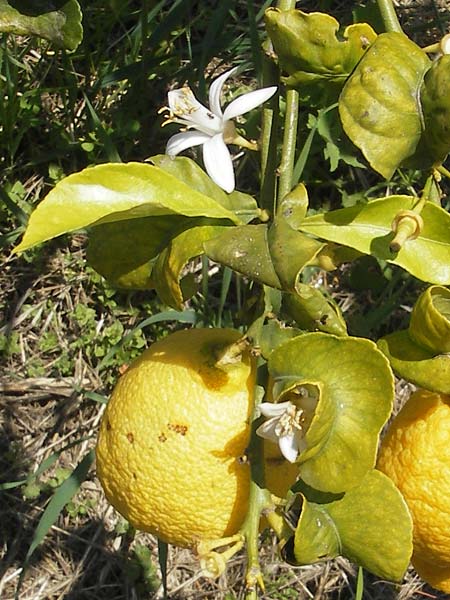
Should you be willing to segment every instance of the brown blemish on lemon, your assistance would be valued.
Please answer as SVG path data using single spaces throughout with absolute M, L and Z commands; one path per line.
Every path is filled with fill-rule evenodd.
M 169 430 L 173 431 L 178 434 L 185 436 L 188 430 L 188 426 L 179 424 L 168 423 L 167 426 Z

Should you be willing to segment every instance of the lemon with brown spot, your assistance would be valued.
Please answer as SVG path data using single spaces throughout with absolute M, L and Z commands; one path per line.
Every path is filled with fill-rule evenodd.
M 450 396 L 419 389 L 414 393 L 393 421 L 382 443 L 377 467 L 393 480 L 402 493 L 409 507 L 413 521 L 413 549 L 412 563 L 418 573 L 424 580 L 437 589 L 450 593 Z
M 108 500 L 135 528 L 156 534 L 161 540 L 181 546 L 195 546 L 201 540 L 219 538 L 236 533 L 242 525 L 247 509 L 250 480 L 250 467 L 243 459 L 249 440 L 255 378 L 255 362 L 248 348 L 244 349 L 237 359 L 219 366 L 216 360 L 221 351 L 241 338 L 240 332 L 228 329 L 193 329 L 176 332 L 154 344 L 133 362 L 117 384 L 103 416 L 97 447 L 97 471 Z

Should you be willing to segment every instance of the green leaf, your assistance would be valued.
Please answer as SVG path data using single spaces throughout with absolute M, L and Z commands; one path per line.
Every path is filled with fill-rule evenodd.
M 438 286 L 431 286 L 421 294 L 413 309 L 409 326 L 409 333 L 412 340 L 434 354 L 439 354 L 450 353 L 450 291 L 444 287 Z
M 422 144 L 414 163 L 423 169 L 428 165 L 439 165 L 444 161 L 450 150 L 450 55 L 443 55 L 433 62 L 431 67 L 425 75 L 420 94 L 424 126 L 423 139 Z
M 304 434 L 305 448 L 300 454 L 298 459 L 301 477 L 309 485 L 319 490 L 333 492 L 342 492 L 357 484 L 370 468 L 374 468 L 379 433 L 391 412 L 394 396 L 394 379 L 387 360 L 371 341 L 352 337 L 339 337 L 322 333 L 311 333 L 302 335 L 283 344 L 273 351 L 269 358 L 268 369 L 273 381 L 273 396 L 276 401 L 290 400 L 301 408 L 302 390 L 305 386 L 319 397 L 309 426 Z M 311 411 L 307 407 L 306 414 Z
M 426 54 L 415 44 L 404 35 L 396 32 L 380 34 L 361 60 L 344 86 L 339 101 L 339 110 L 344 129 L 351 140 L 362 152 L 372 167 L 387 179 L 391 177 L 396 168 L 414 154 L 422 133 L 421 110 L 418 99 L 425 71 L 430 67 L 430 62 Z
M 301 272 L 306 265 L 313 261 L 325 244 L 313 239 L 294 229 L 283 218 L 275 218 L 268 230 L 267 240 L 271 259 L 276 272 L 281 284 L 281 289 L 286 290 L 296 290 L 298 286 L 298 279 Z
M 347 335 L 347 330 L 345 322 L 339 308 L 333 300 L 325 297 L 320 290 L 305 284 L 297 283 L 296 288 L 296 292 L 283 295 L 283 309 L 287 311 L 290 317 L 294 319 L 297 325 L 302 329 L 310 331 L 320 331 L 330 333 L 337 335 Z
M 432 202 L 426 202 L 421 214 L 425 225 L 416 239 L 409 239 L 397 253 L 392 253 L 389 246 L 394 236 L 391 226 L 395 216 L 402 210 L 411 210 L 417 203 L 417 198 L 398 195 L 372 201 L 365 205 L 358 205 L 308 217 L 302 222 L 300 229 L 309 234 L 353 248 L 365 254 L 370 254 L 378 258 L 400 266 L 419 279 L 433 283 L 446 285 L 450 283 L 450 214 Z
M 419 387 L 443 394 L 450 394 L 450 354 L 436 355 L 415 343 L 407 330 L 403 330 L 389 334 L 377 341 L 378 347 L 387 357 L 395 373 L 406 380 L 413 383 Z
M 408 566 L 412 552 L 412 520 L 406 504 L 402 496 L 391 480 L 379 471 L 373 470 L 367 473 L 358 486 L 348 490 L 342 498 L 329 503 L 319 504 L 308 501 L 307 497 L 303 496 L 300 517 L 295 531 L 293 552 L 296 564 L 302 565 L 328 558 L 332 558 L 340 554 L 381 578 L 400 582 Z
M 446 288 L 439 286 L 431 286 L 421 294 L 414 306 L 408 330 L 394 332 L 384 337 L 378 341 L 378 346 L 387 357 L 396 373 L 400 376 L 423 388 L 440 393 L 450 394 L 450 291 Z
M 268 226 L 264 224 L 257 225 L 246 225 L 229 228 L 220 235 L 204 243 L 205 254 L 212 260 L 227 266 L 237 272 L 271 287 L 281 289 L 281 283 L 273 266 L 268 247 Z
M 336 98 L 345 81 L 368 47 L 376 38 L 376 34 L 368 24 L 362 23 L 351 25 L 344 30 L 342 42 L 337 36 L 340 25 L 331 15 L 315 12 L 309 14 L 295 9 L 282 11 L 276 8 L 269 8 L 265 14 L 266 27 L 281 67 L 289 75 L 285 80 L 288 85 L 298 88 L 302 97 L 312 100 Z
M 267 360 L 273 350 L 285 342 L 293 338 L 303 334 L 303 332 L 299 329 L 287 327 L 279 321 L 273 318 L 270 318 L 267 323 L 262 326 L 256 341 L 262 356 Z
M 21 35 L 33 35 L 44 38 L 54 43 L 58 46 L 72 51 L 76 49 L 82 40 L 83 35 L 81 10 L 79 4 L 76 0 L 35 0 L 31 2 L 24 0 L 0 0 L 0 32 L 11 33 Z
M 293 560 L 286 557 L 288 561 L 298 565 L 314 564 L 320 561 L 334 558 L 340 555 L 342 551 L 339 534 L 334 524 L 327 511 L 327 505 L 322 505 L 309 502 L 305 496 L 301 495 L 302 501 L 301 510 L 294 537 L 293 556 Z
M 158 254 L 183 227 L 188 227 L 191 219 L 181 216 L 170 215 L 161 217 L 145 217 L 94 226 L 89 232 L 89 244 L 87 250 L 87 259 L 90 265 L 108 281 L 114 287 L 125 289 L 149 289 L 154 287 L 151 277 L 152 265 Z
M 295 290 L 300 273 L 306 265 L 313 261 L 323 247 L 323 243 L 317 241 L 293 229 L 283 215 L 277 215 L 272 224 L 248 225 L 228 228 L 223 234 L 205 243 L 205 253 L 213 260 L 225 265 L 238 272 L 252 279 L 269 286 L 284 290 Z M 286 204 L 281 207 L 288 214 L 289 218 L 297 220 L 303 208 L 293 207 Z
M 187 263 L 193 258 L 203 253 L 203 246 L 204 242 L 215 237 L 227 227 L 218 225 L 204 225 L 190 228 L 184 231 L 174 238 L 169 244 L 161 253 L 155 263 L 152 273 L 152 277 L 157 292 L 161 300 L 167 305 L 175 309 L 181 309 L 186 298 L 180 286 L 180 281 L 182 273 Z
M 69 176 L 58 183 L 31 215 L 28 226 L 22 241 L 15 251 L 20 252 L 42 242 L 71 231 L 108 222 L 122 221 L 140 217 L 171 215 L 183 215 L 189 217 L 205 217 L 215 219 L 228 219 L 233 222 L 239 222 L 236 216 L 213 199 L 196 191 L 170 174 L 155 166 L 138 163 L 110 163 L 96 166 Z
M 277 218 L 282 219 L 293 228 L 297 229 L 305 217 L 308 209 L 309 201 L 307 190 L 304 184 L 300 183 L 283 198 L 279 204 L 277 211 Z
M 352 166 L 364 168 L 365 165 L 355 156 L 355 148 L 343 131 L 342 125 L 336 111 L 326 110 L 320 110 L 317 117 L 310 115 L 312 127 L 316 127 L 319 134 L 326 142 L 326 146 L 324 150 L 324 157 L 329 160 L 330 166 L 330 171 L 333 172 L 337 169 L 341 160 L 347 164 Z
M 214 183 L 211 179 L 200 167 L 197 163 L 186 157 L 178 157 L 172 158 L 165 154 L 153 156 L 148 160 L 161 169 L 169 173 L 192 188 L 204 195 L 214 199 L 226 209 L 234 213 L 242 223 L 247 223 L 261 214 L 255 199 L 249 195 L 236 190 L 229 194 L 225 193 L 221 188 Z

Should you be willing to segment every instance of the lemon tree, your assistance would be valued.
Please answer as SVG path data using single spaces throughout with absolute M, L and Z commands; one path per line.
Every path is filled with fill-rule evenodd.
M 168 92 L 165 123 L 183 127 L 168 138 L 166 152 L 140 162 L 100 164 L 63 178 L 38 205 L 15 252 L 22 252 L 60 235 L 86 229 L 89 239 L 88 262 L 113 285 L 128 290 L 154 290 L 166 307 L 181 311 L 197 292 L 200 277 L 189 263 L 202 256 L 203 292 L 208 291 L 207 265 L 210 260 L 224 269 L 219 316 L 202 322 L 219 323 L 232 277 L 237 283 L 239 311 L 228 316 L 237 330 L 212 327 L 186 330 L 164 336 L 132 363 L 115 388 L 101 424 L 97 448 L 97 472 L 109 500 L 136 528 L 151 532 L 165 542 L 197 549 L 205 574 L 220 575 L 232 554 L 245 546 L 248 559 L 246 583 L 249 600 L 264 586 L 258 555 L 259 528 L 269 525 L 277 536 L 281 559 L 300 566 L 342 555 L 383 578 L 401 582 L 412 554 L 417 570 L 434 585 L 447 590 L 447 539 L 439 530 L 444 521 L 449 483 L 446 421 L 450 386 L 449 346 L 450 216 L 438 183 L 450 174 L 443 165 L 449 150 L 448 37 L 423 50 L 403 33 L 390 0 L 377 0 L 386 31 L 379 34 L 367 23 L 355 23 L 344 29 L 330 15 L 296 10 L 294 0 L 281 0 L 264 13 L 267 33 L 263 86 L 222 105 L 224 84 L 237 75 L 234 67 L 212 81 L 206 107 L 187 85 Z M 407 330 L 390 331 L 378 342 L 354 336 L 332 294 L 311 282 L 322 281 L 326 270 L 341 278 L 341 267 L 362 257 L 394 270 L 402 270 L 431 285 L 418 298 Z M 421 170 L 425 183 L 418 191 L 403 176 L 392 195 L 381 193 L 352 204 L 342 194 L 342 207 L 321 196 L 310 206 L 307 187 L 301 179 L 316 130 L 323 137 L 332 171 L 340 161 L 362 169 L 361 152 L 375 176 L 389 180 L 398 168 Z M 230 145 L 261 153 L 261 187 L 255 197 L 238 190 Z M 395 397 L 394 373 L 432 392 L 419 392 L 399 416 L 386 440 L 376 469 L 380 434 L 391 414 Z M 260 143 L 247 139 L 235 120 L 264 104 Z M 310 112 L 311 136 L 297 150 L 299 111 L 306 106 Z M 179 153 L 201 145 L 204 169 Z

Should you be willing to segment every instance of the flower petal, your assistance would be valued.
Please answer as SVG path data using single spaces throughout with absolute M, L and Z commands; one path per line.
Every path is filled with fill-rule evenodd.
M 266 88 L 258 89 L 240 96 L 231 102 L 226 108 L 223 114 L 223 119 L 226 120 L 232 119 L 237 116 L 242 115 L 263 103 L 273 96 L 277 89 L 276 85 Z
M 292 404 L 290 401 L 278 403 L 266 402 L 259 404 L 259 409 L 262 415 L 266 417 L 281 417 L 288 409 Z
M 276 428 L 278 423 L 278 418 L 274 417 L 274 418 L 268 420 L 261 424 L 256 430 L 256 434 L 265 439 L 267 439 L 278 444 L 279 438 L 276 432 Z
M 209 91 L 209 105 L 213 113 L 218 116 L 222 118 L 222 112 L 220 100 L 221 93 L 225 80 L 237 71 L 237 67 L 236 67 L 224 73 L 214 80 L 211 85 Z
M 207 140 L 211 139 L 210 136 L 204 133 L 196 131 L 188 131 L 176 134 L 169 138 L 166 147 L 166 154 L 172 157 L 177 155 L 188 148 L 204 144 Z
M 230 193 L 234 190 L 235 184 L 234 170 L 230 154 L 226 145 L 223 139 L 222 133 L 214 135 L 204 142 L 203 149 L 203 158 L 205 167 L 208 174 L 214 182 L 228 193 Z
M 189 87 L 179 88 L 168 92 L 168 99 L 169 109 L 174 117 L 179 117 L 184 123 L 188 123 L 193 127 L 211 136 L 222 131 L 223 125 L 221 115 L 218 116 L 214 114 L 197 100 Z
M 279 437 L 279 444 L 280 450 L 283 455 L 289 462 L 293 463 L 296 461 L 298 454 L 298 447 L 296 437 L 293 433 L 292 435 L 287 435 Z

